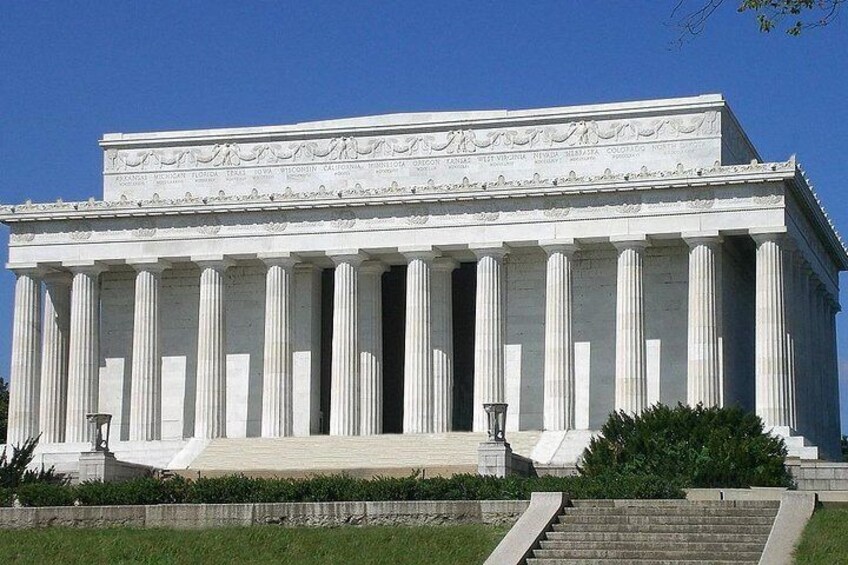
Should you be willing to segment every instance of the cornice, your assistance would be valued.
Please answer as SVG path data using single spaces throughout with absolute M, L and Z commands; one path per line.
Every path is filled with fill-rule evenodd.
M 407 203 L 464 201 L 607 192 L 624 192 L 666 188 L 703 187 L 756 182 L 779 182 L 796 178 L 796 167 L 794 159 L 784 162 L 779 162 L 686 169 L 681 166 L 672 171 L 649 171 L 645 168 L 636 173 L 612 173 L 608 170 L 601 175 L 579 176 L 572 172 L 567 176 L 547 179 L 539 177 L 518 181 L 508 181 L 501 177 L 493 182 L 471 182 L 402 186 L 395 182 L 380 188 L 358 187 L 334 192 L 321 187 L 317 191 L 302 193 L 289 192 L 260 194 L 257 190 L 245 195 L 221 195 L 214 197 L 188 197 L 177 199 L 164 199 L 100 201 L 93 199 L 77 202 L 34 203 L 30 201 L 18 205 L 0 206 L 0 222 L 7 223 L 83 219 L 212 214 L 216 213 L 372 206 Z
M 800 199 L 813 224 L 825 237 L 829 242 L 834 258 L 843 270 L 848 269 L 848 248 L 842 238 L 820 199 L 803 168 L 798 164 L 796 168 L 796 173 L 791 180 L 791 186 Z

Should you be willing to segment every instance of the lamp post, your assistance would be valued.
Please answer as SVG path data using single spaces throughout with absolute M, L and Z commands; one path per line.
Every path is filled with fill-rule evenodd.
M 505 443 L 505 424 L 508 404 L 504 403 L 484 403 L 483 406 L 487 416 L 488 428 L 488 441 L 492 442 Z
M 110 436 L 112 415 L 105 413 L 88 413 L 86 417 L 91 428 L 92 452 L 102 452 L 109 453 L 109 440 Z

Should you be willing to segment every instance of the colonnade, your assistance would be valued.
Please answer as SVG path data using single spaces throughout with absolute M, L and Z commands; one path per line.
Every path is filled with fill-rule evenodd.
M 99 277 L 103 267 L 93 264 L 67 264 L 61 272 L 36 268 L 16 269 L 9 440 L 13 444 L 42 433 L 42 442 L 80 442 L 89 439 L 85 415 L 97 410 L 99 359 Z M 829 433 L 827 415 L 838 409 L 834 318 L 839 306 L 783 233 L 756 234 L 755 407 L 767 426 L 794 429 L 800 424 Z M 327 253 L 335 265 L 329 429 L 332 435 L 366 435 L 382 433 L 383 392 L 381 275 L 387 267 L 357 250 Z M 403 416 L 403 433 L 438 433 L 452 430 L 453 355 L 451 273 L 458 263 L 428 247 L 398 249 L 407 260 Z M 723 402 L 721 274 L 722 243 L 718 234 L 683 234 L 689 250 L 687 402 L 721 406 Z M 547 254 L 545 310 L 544 427 L 552 431 L 575 428 L 575 367 L 573 321 L 573 260 L 580 247 L 572 240 L 538 242 Z M 264 438 L 293 434 L 293 372 L 292 367 L 293 271 L 300 259 L 292 253 L 258 254 L 266 267 L 264 344 L 261 433 Z M 645 236 L 610 239 L 617 251 L 615 350 L 615 408 L 636 414 L 648 406 L 644 290 L 644 260 L 649 241 Z M 226 437 L 226 369 L 225 270 L 233 263 L 223 257 L 192 258 L 200 268 L 195 438 Z M 166 261 L 128 261 L 136 270 L 135 285 L 129 440 L 161 440 L 160 286 L 162 272 L 170 266 Z M 501 245 L 470 246 L 477 259 L 474 370 L 474 431 L 486 430 L 483 403 L 504 401 L 504 356 L 506 313 L 506 247 Z M 813 389 L 800 404 L 796 395 L 799 377 Z

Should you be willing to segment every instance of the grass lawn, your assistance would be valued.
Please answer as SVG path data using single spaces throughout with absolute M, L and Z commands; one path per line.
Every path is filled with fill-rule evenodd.
M 820 508 L 815 512 L 805 528 L 801 541 L 795 552 L 796 564 L 801 565 L 823 565 L 848 564 L 848 508 Z
M 343 564 L 435 564 L 456 565 L 481 563 L 507 532 L 507 526 L 458 525 L 454 526 L 390 527 L 286 528 L 275 526 L 262 526 L 191 531 L 160 529 L 132 529 L 128 528 L 94 529 L 53 528 L 21 531 L 0 531 L 0 563 L 55 563 L 66 565 L 73 563 L 131 563 L 164 564 L 191 563 L 216 564 L 252 563 Z

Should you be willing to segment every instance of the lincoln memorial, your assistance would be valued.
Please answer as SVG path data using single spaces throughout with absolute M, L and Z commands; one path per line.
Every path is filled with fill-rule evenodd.
M 486 428 L 483 403 L 508 402 L 507 435 L 516 451 L 542 464 L 570 464 L 614 409 L 635 413 L 657 402 L 737 406 L 757 413 L 772 432 L 785 437 L 791 455 L 809 459 L 838 457 L 840 433 L 835 323 L 839 272 L 848 269 L 847 251 L 795 157 L 764 162 L 720 94 L 685 98 L 529 110 L 396 114 L 265 127 L 103 135 L 103 198 L 84 201 L 27 202 L 0 207 L 0 220 L 10 227 L 8 268 L 16 274 L 12 344 L 9 444 L 39 435 L 42 461 L 68 466 L 90 440 L 87 413 L 112 414 L 112 449 L 123 459 L 165 468 L 317 469 L 326 452 L 369 453 L 375 464 L 406 456 L 410 467 L 425 466 L 429 457 L 463 458 L 461 445 L 476 446 Z

